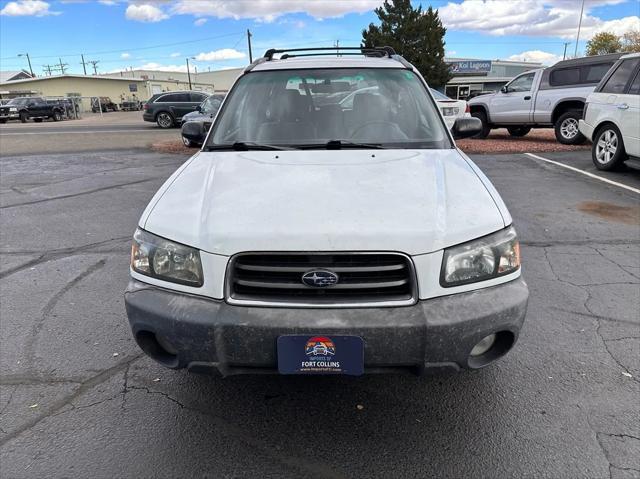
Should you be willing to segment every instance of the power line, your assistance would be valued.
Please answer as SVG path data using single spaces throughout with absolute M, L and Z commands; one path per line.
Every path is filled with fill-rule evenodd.
M 97 64 L 101 61 L 97 60 L 90 60 L 86 62 L 90 64 L 93 66 L 94 71 L 94 75 L 97 75 Z

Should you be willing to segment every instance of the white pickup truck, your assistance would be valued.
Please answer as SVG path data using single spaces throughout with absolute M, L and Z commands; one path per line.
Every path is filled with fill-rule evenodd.
M 622 54 L 611 54 L 561 61 L 551 67 L 529 71 L 516 77 L 498 92 L 473 98 L 468 102 L 472 115 L 483 122 L 483 131 L 475 138 L 487 138 L 492 128 L 507 128 L 511 135 L 517 137 L 525 136 L 533 128 L 554 128 L 556 139 L 563 144 L 581 144 L 587 139 L 578 131 L 578 123 L 582 116 L 586 98 Z

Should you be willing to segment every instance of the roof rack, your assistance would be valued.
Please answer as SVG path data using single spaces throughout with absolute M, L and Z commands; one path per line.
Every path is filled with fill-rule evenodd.
M 338 54 L 359 55 L 383 57 L 384 56 L 391 58 L 396 54 L 395 50 L 388 45 L 383 47 L 329 47 L 307 48 L 281 49 L 270 49 L 266 51 L 263 57 L 268 61 L 272 61 L 275 54 L 284 54 L 279 58 L 283 59 L 301 56 L 329 55 Z M 320 53 L 290 54 L 290 52 L 332 52 L 330 53 Z

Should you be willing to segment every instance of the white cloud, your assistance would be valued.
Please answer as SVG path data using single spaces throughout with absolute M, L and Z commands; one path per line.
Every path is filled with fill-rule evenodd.
M 170 57 L 175 58 L 180 56 L 182 54 L 179 52 L 175 52 L 170 54 Z
M 234 49 L 222 49 L 204 53 L 204 52 L 195 56 L 196 60 L 201 61 L 216 61 L 236 59 L 240 59 L 245 57 L 245 53 L 238 51 Z
M 135 69 L 150 70 L 170 72 L 180 72 L 187 73 L 186 64 L 182 65 L 165 65 L 154 62 L 149 62 L 135 68 Z
M 278 0 L 242 1 L 238 0 L 179 0 L 173 5 L 172 12 L 178 14 L 188 14 L 221 18 L 243 19 L 247 18 L 270 22 L 283 15 L 293 13 L 305 13 L 317 19 L 341 17 L 350 13 L 362 13 L 371 11 L 382 4 L 382 0 L 336 0 L 322 1 L 318 0 L 306 1 Z
M 529 50 L 521 53 L 509 56 L 507 60 L 515 61 L 538 62 L 542 63 L 544 65 L 552 65 L 562 60 L 561 56 L 551 53 L 538 50 Z
M 111 6 L 115 5 L 118 3 L 114 0 L 98 0 L 99 3 L 104 5 Z
M 143 22 L 158 22 L 169 18 L 169 16 L 156 6 L 149 4 L 132 4 L 127 7 L 125 14 L 127 19 Z
M 57 15 L 61 12 L 54 12 L 49 10 L 50 5 L 46 2 L 39 0 L 20 0 L 8 2 L 0 11 L 0 15 L 7 16 L 33 16 L 40 17 L 48 15 Z
M 205 24 L 208 20 L 205 18 L 199 18 L 195 20 L 194 23 L 195 26 L 201 26 Z
M 124 53 L 123 53 L 119 56 L 123 59 L 127 59 L 131 58 L 131 54 L 126 52 Z
M 546 36 L 573 39 L 576 35 L 580 10 L 580 2 L 569 0 L 464 0 L 460 3 L 450 2 L 438 10 L 445 27 L 451 30 L 474 31 L 497 36 L 514 35 Z M 581 38 L 588 39 L 599 31 L 608 30 L 618 34 L 627 29 L 640 27 L 640 17 L 633 16 L 607 21 L 589 14 L 593 7 L 624 2 L 626 0 L 587 0 L 581 30 Z

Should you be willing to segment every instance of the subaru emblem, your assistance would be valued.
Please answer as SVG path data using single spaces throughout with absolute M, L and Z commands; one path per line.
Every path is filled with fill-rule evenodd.
M 334 285 L 338 283 L 338 275 L 330 271 L 326 270 L 314 270 L 307 272 L 302 275 L 302 283 L 308 286 L 315 287 L 325 287 Z

